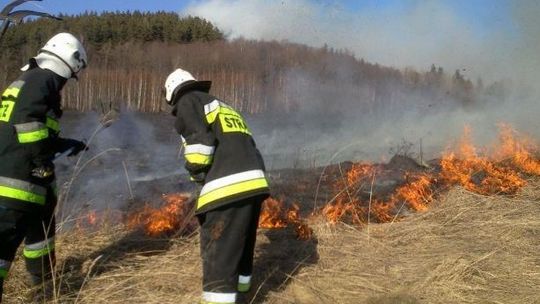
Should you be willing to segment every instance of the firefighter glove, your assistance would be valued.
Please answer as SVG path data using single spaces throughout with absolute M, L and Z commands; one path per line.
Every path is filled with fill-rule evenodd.
M 51 164 L 46 164 L 48 165 L 43 165 L 32 170 L 32 176 L 42 179 L 46 179 L 54 175 L 54 166 Z
M 200 174 L 190 175 L 190 180 L 199 184 L 203 184 L 205 180 L 206 176 L 206 174 L 204 173 L 198 173 Z

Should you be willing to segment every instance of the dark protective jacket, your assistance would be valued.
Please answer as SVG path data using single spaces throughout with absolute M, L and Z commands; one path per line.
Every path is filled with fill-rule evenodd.
M 177 116 L 175 128 L 182 137 L 184 144 L 185 166 L 195 180 L 197 179 L 204 184 L 197 202 L 197 214 L 252 197 L 269 195 L 269 188 L 265 173 L 264 163 L 260 153 L 257 149 L 250 130 L 242 116 L 228 104 L 205 92 L 197 90 L 191 90 L 177 96 L 177 102 L 172 114 Z
M 41 69 L 31 60 L 30 69 L 25 72 L 2 93 L 0 108 L 0 204 L 6 207 L 26 211 L 40 210 L 40 207 L 54 207 L 46 205 L 46 189 L 51 186 L 54 176 L 47 178 L 36 178 L 31 174 L 34 169 L 46 166 L 53 168 L 52 161 L 56 152 L 61 151 L 61 140 L 58 136 L 60 130 L 58 119 L 62 116 L 60 92 L 67 80 L 49 70 Z

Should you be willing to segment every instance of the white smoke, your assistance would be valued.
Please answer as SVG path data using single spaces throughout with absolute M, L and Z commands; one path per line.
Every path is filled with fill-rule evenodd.
M 222 0 L 198 1 L 185 9 L 184 13 L 203 17 L 214 23 L 232 38 L 243 37 L 248 39 L 285 40 L 319 47 L 325 44 L 338 49 L 347 49 L 368 61 L 399 68 L 410 67 L 425 70 L 433 63 L 450 71 L 461 69 L 472 81 L 481 76 L 488 81 L 511 78 L 522 80 L 521 75 L 528 71 L 538 71 L 539 41 L 540 28 L 537 23 L 540 9 L 536 1 L 520 1 L 513 4 L 503 17 L 494 13 L 489 24 L 480 26 L 476 17 L 470 14 L 464 14 L 445 1 L 408 1 L 407 9 L 396 10 L 389 7 L 385 9 L 369 7 L 352 12 L 335 1 L 285 0 L 281 1 L 247 0 L 226 1 Z M 536 61 L 532 66 L 529 61 Z

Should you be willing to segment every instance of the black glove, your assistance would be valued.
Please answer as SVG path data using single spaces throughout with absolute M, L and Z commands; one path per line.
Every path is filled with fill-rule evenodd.
M 55 171 L 54 164 L 50 163 L 48 163 L 33 169 L 32 172 L 32 176 L 37 177 L 35 178 L 45 179 L 49 178 L 54 175 L 54 169 Z
M 204 173 L 200 173 L 195 175 L 190 175 L 190 180 L 199 184 L 204 184 L 206 176 L 206 174 Z
M 88 148 L 84 142 L 72 139 L 66 139 L 62 138 L 61 140 L 60 138 L 60 145 L 59 143 L 58 153 L 63 153 L 69 151 L 67 150 L 71 150 L 71 152 L 67 155 L 68 157 L 75 156 L 81 152 L 81 151 L 85 151 L 89 149 Z

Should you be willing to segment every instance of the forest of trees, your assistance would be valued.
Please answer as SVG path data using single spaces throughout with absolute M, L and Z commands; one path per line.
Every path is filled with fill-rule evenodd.
M 266 41 L 256 41 L 241 39 L 228 41 L 220 30 L 206 20 L 195 17 L 182 18 L 173 13 L 131 13 L 119 12 L 100 14 L 88 13 L 78 16 L 63 16 L 63 21 L 39 19 L 11 27 L 1 43 L 0 52 L 0 85 L 5 88 L 19 73 L 18 69 L 56 32 L 68 31 L 80 37 L 87 47 L 89 54 L 89 68 L 82 74 L 79 83 L 73 82 L 64 90 L 64 102 L 67 108 L 78 110 L 90 110 L 102 103 L 109 103 L 135 110 L 154 112 L 164 111 L 168 109 L 163 99 L 162 89 L 166 76 L 176 68 L 181 67 L 191 72 L 200 80 L 213 80 L 212 93 L 231 102 L 243 111 L 251 113 L 261 113 L 266 111 L 289 112 L 299 107 L 306 98 L 303 94 L 308 86 L 324 87 L 327 95 L 346 93 L 347 97 L 358 101 L 370 112 L 382 107 L 391 107 L 407 101 L 408 95 L 422 96 L 427 100 L 436 101 L 449 96 L 465 104 L 473 103 L 480 90 L 490 92 L 493 88 L 475 85 L 457 72 L 448 74 L 440 67 L 433 65 L 425 73 L 410 69 L 400 70 L 369 63 L 344 50 L 335 50 L 326 46 L 315 48 L 286 42 Z

